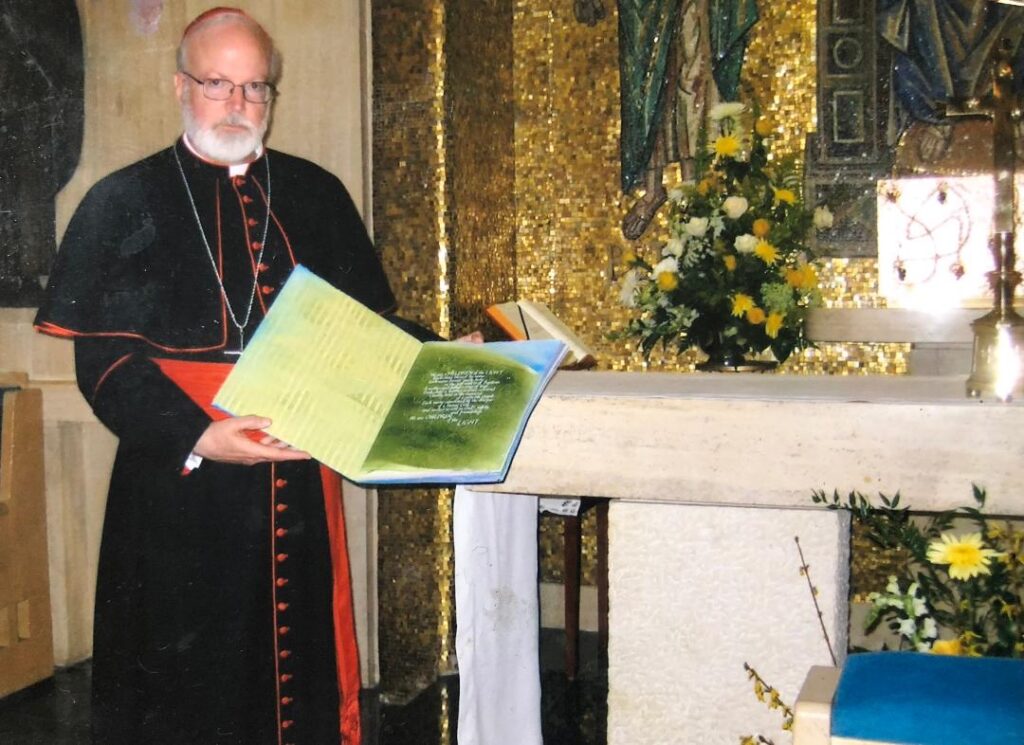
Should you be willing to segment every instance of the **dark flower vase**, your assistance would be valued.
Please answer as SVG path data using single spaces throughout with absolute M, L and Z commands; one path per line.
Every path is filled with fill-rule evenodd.
M 748 359 L 745 352 L 736 346 L 721 343 L 718 339 L 713 342 L 701 347 L 702 351 L 709 356 L 706 361 L 696 364 L 696 370 L 704 372 L 767 372 L 777 367 L 778 363 L 772 360 L 756 360 Z

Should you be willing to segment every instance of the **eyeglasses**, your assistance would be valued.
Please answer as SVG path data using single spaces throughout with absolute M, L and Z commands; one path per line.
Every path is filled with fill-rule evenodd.
M 274 85 L 265 81 L 252 81 L 240 84 L 236 84 L 228 80 L 217 78 L 200 79 L 181 69 L 181 73 L 202 86 L 204 96 L 209 99 L 221 101 L 230 99 L 236 87 L 241 88 L 244 99 L 250 103 L 265 104 L 272 100 L 277 91 Z

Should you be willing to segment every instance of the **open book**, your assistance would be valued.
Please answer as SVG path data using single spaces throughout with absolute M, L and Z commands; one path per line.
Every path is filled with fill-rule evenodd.
M 595 355 L 582 339 L 552 313 L 545 304 L 526 300 L 504 302 L 486 308 L 487 315 L 513 340 L 557 339 L 565 343 L 569 350 L 564 367 L 575 369 L 584 369 L 596 364 Z
M 566 345 L 554 340 L 476 344 L 453 342 L 422 343 L 299 265 L 295 268 L 275 302 L 214 399 L 215 406 L 234 415 L 259 414 L 273 420 L 266 432 L 303 450 L 353 481 L 366 484 L 433 483 L 493 483 L 503 480 L 529 416 L 565 354 Z

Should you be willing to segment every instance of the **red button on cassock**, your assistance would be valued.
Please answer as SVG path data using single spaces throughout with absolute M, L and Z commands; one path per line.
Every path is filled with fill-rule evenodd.
M 288 634 L 291 630 L 290 627 L 286 626 L 281 626 L 278 630 L 279 635 L 283 636 Z
M 285 478 L 279 478 L 275 480 L 275 486 L 278 488 L 282 488 L 286 486 L 288 482 Z
M 279 587 L 283 587 L 288 584 L 289 580 L 285 578 L 278 578 L 276 581 L 276 585 Z
M 290 657 L 291 655 L 291 651 L 289 650 L 281 650 L 279 653 L 279 657 L 282 659 L 286 659 Z
M 282 612 L 288 609 L 289 605 L 288 603 L 283 602 L 279 602 L 277 605 L 277 609 Z
M 251 247 L 253 251 L 259 251 L 262 246 L 262 244 L 258 241 L 254 241 L 251 243 Z
M 275 556 L 277 563 L 282 563 L 288 559 L 288 554 L 284 553 L 280 553 Z
M 276 529 L 275 534 L 278 537 L 283 537 L 287 535 L 288 531 L 287 529 L 283 528 L 280 528 Z
M 288 509 L 288 505 L 284 503 L 280 503 L 275 506 L 276 511 L 279 512 L 283 512 L 287 510 Z
M 274 288 L 268 285 L 264 285 L 260 288 L 263 295 L 268 295 L 274 292 Z
M 243 203 L 248 204 L 252 203 L 253 201 L 252 197 L 251 197 L 247 195 L 243 195 L 242 199 Z
M 284 720 L 281 724 L 282 729 L 286 729 L 290 728 L 294 724 L 293 720 Z
M 285 673 L 280 675 L 280 680 L 282 683 L 286 683 L 290 681 L 293 677 L 293 675 L 288 673 Z
M 284 705 L 288 705 L 293 702 L 293 698 L 291 697 L 285 696 L 281 698 L 281 703 Z
M 248 218 L 246 223 L 250 226 L 255 226 L 259 223 L 258 222 L 255 218 Z

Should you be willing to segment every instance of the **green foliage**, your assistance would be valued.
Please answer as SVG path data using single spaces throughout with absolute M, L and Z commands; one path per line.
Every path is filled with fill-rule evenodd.
M 972 487 L 973 504 L 933 514 L 915 514 L 901 502 L 899 493 L 889 497 L 881 493 L 877 504 L 857 491 L 842 498 L 838 492 L 815 491 L 811 501 L 829 508 L 846 510 L 862 525 L 869 540 L 883 549 L 903 549 L 909 557 L 905 566 L 890 580 L 886 588 L 870 596 L 873 606 L 867 620 L 868 632 L 883 623 L 900 636 L 900 644 L 914 649 L 989 656 L 1024 657 L 1024 529 L 984 513 L 986 492 L 976 485 Z

